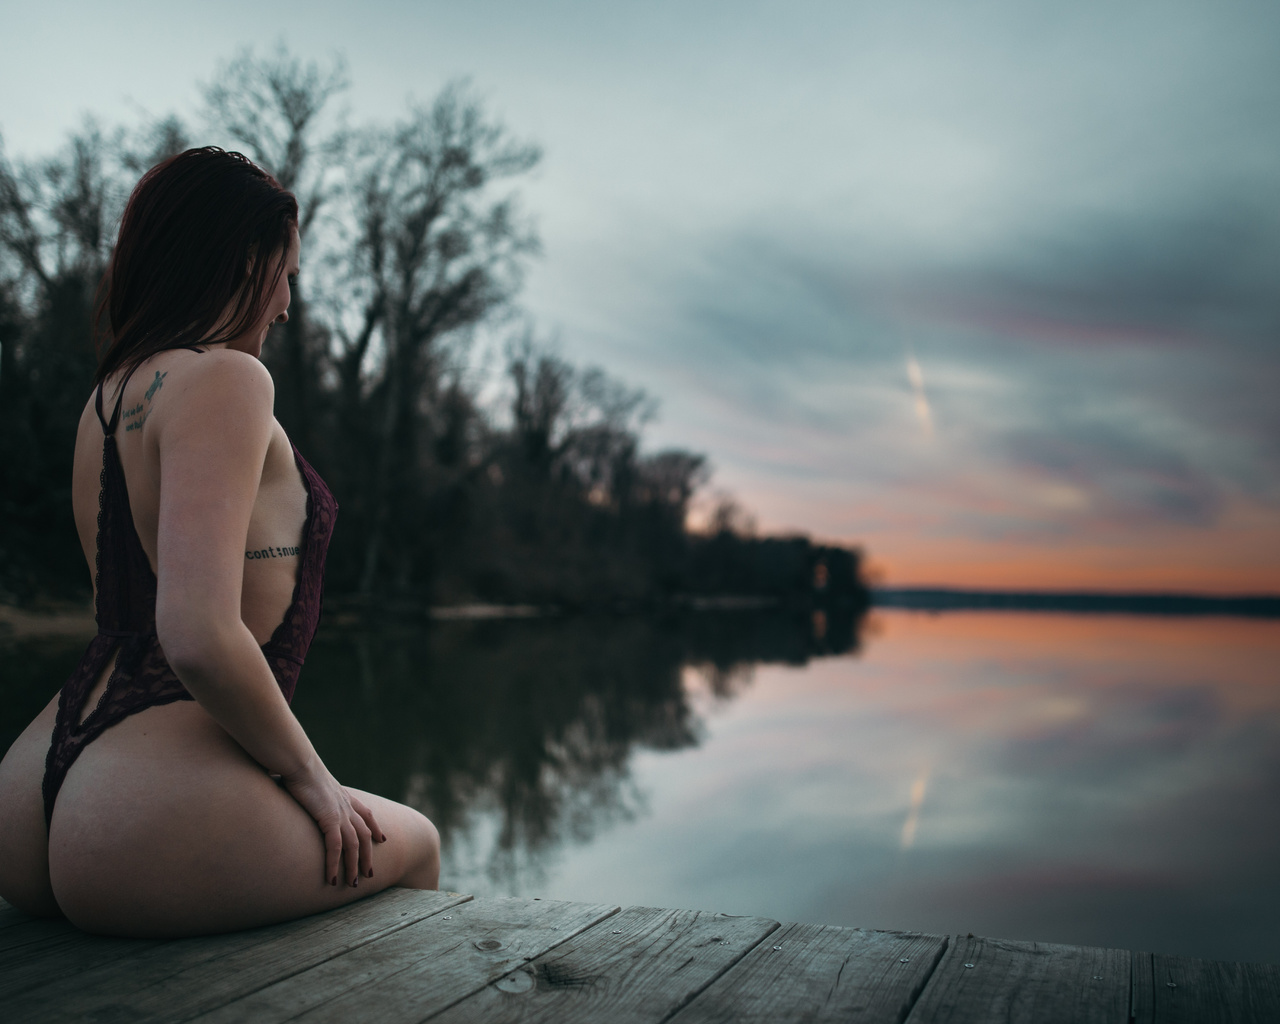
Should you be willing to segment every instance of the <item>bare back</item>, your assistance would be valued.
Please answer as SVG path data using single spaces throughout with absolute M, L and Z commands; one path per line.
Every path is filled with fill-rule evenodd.
M 306 517 L 307 496 L 284 429 L 276 421 L 263 465 L 246 537 L 240 617 L 260 644 L 267 642 L 291 602 L 298 571 L 298 553 Z M 212 359 L 251 359 L 241 353 L 176 350 L 161 353 L 142 364 L 125 385 L 120 418 L 115 435 L 136 532 L 154 573 L 157 569 L 157 542 L 161 489 L 160 429 L 165 405 L 178 403 L 200 386 L 200 378 Z M 91 576 L 96 562 L 97 525 L 104 433 L 95 411 L 95 396 L 90 396 L 80 417 L 75 450 L 72 497 L 77 530 Z M 119 394 L 120 373 L 104 383 L 103 405 L 108 415 Z

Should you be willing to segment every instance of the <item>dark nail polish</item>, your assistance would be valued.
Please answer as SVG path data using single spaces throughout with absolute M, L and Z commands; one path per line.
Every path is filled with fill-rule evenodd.
M 352 882 L 351 884 L 353 888 L 357 887 L 358 885 L 358 875 Z
M 331 886 L 336 886 L 337 884 L 337 877 L 336 875 L 332 877 L 330 882 Z
M 373 871 L 371 867 L 367 872 L 367 877 L 371 879 L 373 876 Z

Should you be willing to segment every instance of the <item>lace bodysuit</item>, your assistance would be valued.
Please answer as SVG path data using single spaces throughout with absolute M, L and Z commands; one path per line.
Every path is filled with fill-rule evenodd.
M 109 423 L 103 416 L 101 385 L 95 398 L 96 411 L 105 433 L 97 525 L 96 612 L 98 632 L 61 691 L 42 787 L 47 826 L 51 821 L 55 801 L 66 774 L 84 747 L 109 727 L 147 708 L 193 698 L 172 671 L 158 641 L 155 625 L 156 579 L 136 532 L 114 434 L 120 415 L 124 389 L 123 384 Z M 337 503 L 324 482 L 293 446 L 293 453 L 308 496 L 297 578 L 291 604 L 262 651 L 286 700 L 291 702 L 303 661 L 316 631 L 320 615 L 325 557 L 336 519 Z M 118 651 L 117 660 L 98 705 L 79 722 L 86 700 L 113 654 Z

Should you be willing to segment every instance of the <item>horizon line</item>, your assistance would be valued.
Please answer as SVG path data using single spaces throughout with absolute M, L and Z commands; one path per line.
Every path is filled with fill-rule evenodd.
M 1280 593 L 1223 595 L 1186 592 L 1059 590 L 968 588 L 945 586 L 919 587 L 870 586 L 870 605 L 877 607 L 940 612 L 950 610 L 1005 610 L 1090 613 L 1144 614 L 1174 616 L 1219 615 L 1254 618 L 1280 618 Z

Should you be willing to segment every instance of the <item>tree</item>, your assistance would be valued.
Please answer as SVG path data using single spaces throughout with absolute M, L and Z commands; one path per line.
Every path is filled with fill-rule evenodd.
M 87 594 L 87 580 L 71 513 L 70 484 L 75 431 L 96 364 L 91 342 L 94 292 L 108 258 L 114 227 L 126 193 L 120 157 L 128 149 L 122 132 L 109 137 L 90 119 L 57 155 L 44 161 L 9 163 L 0 147 L 0 404 L 6 410 L 6 428 L 0 434 L 0 532 L 6 540 L 0 558 L 0 594 L 26 601 L 41 593 L 66 597 Z
M 294 193 L 299 203 L 299 235 L 309 251 L 304 256 L 308 266 L 323 265 L 326 249 L 313 231 L 336 196 L 340 195 L 342 166 L 351 140 L 341 120 L 326 122 L 325 114 L 333 99 L 349 87 L 344 60 L 335 57 L 327 66 L 294 57 L 281 42 L 272 55 L 258 59 L 249 48 L 219 67 L 212 82 L 204 86 L 205 119 L 216 134 L 272 173 L 284 188 Z M 317 408 L 328 333 L 312 324 L 302 283 L 295 287 L 288 321 L 263 356 L 276 382 L 276 415 L 303 450 L 315 450 Z M 318 275 L 306 271 L 300 281 Z
M 407 118 L 389 127 L 369 126 L 354 132 L 327 114 L 332 100 L 348 86 L 343 62 L 303 62 L 281 47 L 264 59 L 247 50 L 222 66 L 205 92 L 207 119 L 216 132 L 268 169 L 300 198 L 300 231 L 306 242 L 304 280 L 323 274 L 325 298 L 316 306 L 296 294 L 282 339 L 264 356 L 277 382 L 277 415 L 302 448 L 317 452 L 321 469 L 336 474 L 344 496 L 344 530 L 334 549 L 335 577 L 367 596 L 388 585 L 409 587 L 430 555 L 433 522 L 451 502 L 441 500 L 470 468 L 467 448 L 480 433 L 479 413 L 449 360 L 468 330 L 509 304 L 519 286 L 523 261 L 538 249 L 536 233 L 516 216 L 514 199 L 500 184 L 530 169 L 539 160 L 538 148 L 513 141 L 460 82 L 448 86 L 429 107 L 412 107 Z M 361 538 L 358 552 L 345 539 Z
M 205 120 L 216 141 L 244 151 L 299 197 L 306 277 L 323 284 L 293 298 L 289 321 L 263 355 L 276 381 L 277 416 L 339 494 L 343 521 L 330 550 L 328 581 L 333 591 L 360 594 L 369 604 L 408 599 L 532 601 L 567 605 L 654 604 L 681 590 L 791 584 L 817 555 L 810 546 L 740 538 L 748 520 L 737 508 L 723 504 L 714 518 L 719 537 L 704 545 L 685 530 L 691 499 L 711 475 L 704 456 L 676 449 L 644 454 L 640 436 L 657 408 L 651 398 L 594 367 L 579 369 L 533 340 L 532 327 L 507 350 L 510 419 L 489 412 L 468 351 L 473 333 L 512 317 L 525 266 L 539 250 L 537 232 L 519 212 L 515 188 L 541 157 L 537 147 L 514 139 L 463 83 L 454 83 L 395 123 L 349 129 L 332 104 L 347 86 L 344 64 L 301 61 L 281 46 L 261 59 L 247 49 L 220 67 L 205 89 Z M 106 130 L 89 119 L 50 160 L 8 162 L 0 144 L 0 395 L 11 427 L 0 434 L 0 598 L 84 593 L 87 582 L 74 533 L 69 488 L 75 430 L 96 362 L 91 347 L 93 300 L 129 190 L 148 167 L 191 144 L 190 128 L 173 116 L 132 129 Z
M 432 439 L 438 435 L 447 355 L 444 343 L 489 318 L 511 301 L 520 285 L 524 260 L 538 250 L 537 234 L 517 216 L 514 197 L 498 184 L 531 169 L 541 156 L 537 147 L 513 141 L 460 83 L 447 87 L 430 107 L 414 108 L 405 120 L 385 130 L 368 130 L 361 140 L 357 173 L 350 191 L 356 232 L 346 266 L 350 291 L 361 312 L 352 325 L 336 324 L 334 360 L 339 380 L 339 432 L 361 455 L 348 463 L 356 470 L 357 515 L 364 541 L 357 589 L 366 596 L 373 594 L 392 546 L 402 562 L 416 547 L 415 535 L 421 530 L 421 482 L 431 471 Z

